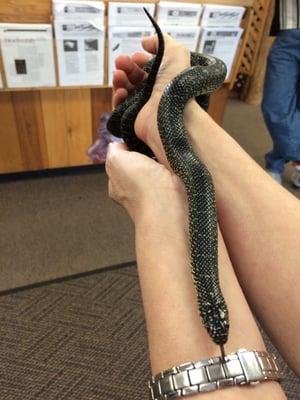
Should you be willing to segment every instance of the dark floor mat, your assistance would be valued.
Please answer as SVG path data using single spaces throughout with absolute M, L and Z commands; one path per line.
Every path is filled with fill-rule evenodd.
M 89 276 L 18 292 L 0 297 L 0 400 L 148 400 L 147 381 L 150 371 L 148 357 L 145 324 L 135 266 L 118 270 L 102 272 Z M 297 400 L 300 386 L 291 374 L 285 382 L 290 400 Z

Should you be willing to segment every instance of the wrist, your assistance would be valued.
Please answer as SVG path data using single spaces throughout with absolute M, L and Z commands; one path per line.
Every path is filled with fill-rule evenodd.
M 188 205 L 185 193 L 181 194 L 182 195 L 172 193 L 154 196 L 154 195 L 144 198 L 139 207 L 135 211 L 133 218 L 133 220 L 136 229 L 142 229 L 160 231 L 170 230 L 171 226 L 180 226 L 188 231 Z

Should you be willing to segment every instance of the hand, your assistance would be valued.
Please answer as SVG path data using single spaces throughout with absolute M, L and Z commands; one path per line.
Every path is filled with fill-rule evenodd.
M 169 35 L 164 35 L 165 45 L 165 51 L 161 67 L 156 80 L 151 97 L 150 99 L 137 116 L 135 124 L 135 131 L 138 137 L 150 147 L 159 161 L 165 165 L 168 165 L 160 138 L 157 126 L 157 110 L 161 96 L 167 84 L 177 75 L 183 70 L 190 66 L 190 53 L 188 49 L 174 40 Z M 114 107 L 126 98 L 128 94 L 146 78 L 146 74 L 142 68 L 149 58 L 145 53 L 134 53 L 131 57 L 125 56 L 119 56 L 116 60 L 116 70 L 114 74 L 113 83 L 115 91 L 113 101 Z M 156 35 L 143 39 L 142 44 L 143 48 L 148 52 L 156 55 L 158 42 Z
M 182 219 L 183 224 L 187 225 L 187 220 L 188 210 L 186 193 L 183 184 L 179 178 L 162 165 L 146 156 L 135 152 L 131 152 L 127 150 L 126 145 L 122 144 L 113 143 L 109 145 L 106 163 L 106 169 L 109 179 L 109 196 L 126 209 L 134 223 L 138 223 L 144 216 L 155 215 L 167 216 L 170 222 L 176 216 Z

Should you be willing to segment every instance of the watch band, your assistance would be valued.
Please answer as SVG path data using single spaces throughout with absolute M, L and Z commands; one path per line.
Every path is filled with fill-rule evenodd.
M 158 374 L 149 381 L 150 396 L 150 400 L 173 399 L 233 386 L 251 384 L 253 385 L 266 380 L 279 380 L 283 377 L 278 365 L 277 365 L 275 357 L 263 351 L 252 351 L 241 349 L 235 353 L 226 355 L 224 359 L 220 357 L 216 357 L 196 362 L 191 362 L 180 365 L 164 371 Z

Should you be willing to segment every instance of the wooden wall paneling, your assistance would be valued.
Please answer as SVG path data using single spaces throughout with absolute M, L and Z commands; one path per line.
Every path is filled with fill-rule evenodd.
M 12 22 L 35 23 L 50 23 L 51 7 L 51 0 L 0 0 L 0 22 Z
M 249 104 L 256 105 L 260 105 L 262 101 L 265 76 L 267 61 L 268 56 L 273 43 L 276 37 L 266 36 L 268 37 L 263 38 L 259 54 L 257 65 L 254 73 L 249 82 L 247 89 L 246 96 L 242 94 L 242 98 Z
M 87 155 L 87 150 L 93 141 L 92 134 L 92 110 L 90 89 L 82 89 L 78 90 L 64 90 L 64 105 L 66 124 L 66 129 L 69 157 L 69 165 L 74 165 L 72 166 L 92 164 Z
M 14 109 L 10 93 L 0 93 L 0 112 L 1 116 L 0 131 L 0 173 L 4 173 L 16 171 L 22 171 L 24 167 L 18 133 L 15 116 Z
M 222 126 L 225 109 L 227 100 L 230 92 L 229 85 L 230 84 L 224 84 L 220 89 L 213 93 L 212 94 L 210 98 L 210 102 L 208 112 L 211 117 L 215 120 L 215 122 Z
M 2 90 L 7 87 L 6 77 L 5 75 L 3 59 L 2 54 L 1 45 L 0 47 L 0 72 L 1 76 L 2 86 L 1 90 Z
M 111 112 L 112 108 L 112 88 L 108 88 L 104 89 L 91 89 L 92 115 L 92 132 L 93 140 L 95 140 L 99 137 L 97 132 L 99 125 L 99 117 L 104 113 Z
M 231 74 L 230 90 L 232 90 L 235 83 L 238 72 L 242 69 L 242 60 L 244 63 L 248 60 L 244 57 L 245 50 L 250 36 L 251 25 L 254 17 L 254 11 L 252 8 L 248 8 L 250 9 L 247 9 L 242 22 L 242 26 L 244 30 L 241 42 L 235 58 L 235 60 Z M 250 65 L 249 68 L 250 70 Z
M 48 167 L 48 162 L 45 135 L 43 116 L 40 93 L 39 91 L 33 91 L 31 92 L 15 92 L 11 93 L 15 115 L 16 122 L 23 161 L 24 166 L 26 170 L 34 170 Z
M 63 167 L 70 165 L 70 159 L 67 134 L 67 129 L 65 115 L 65 100 L 63 91 L 42 91 L 41 94 L 42 106 L 45 129 L 45 136 L 49 168 Z
M 257 60 L 253 74 L 249 80 L 248 85 L 245 85 L 243 93 L 241 93 L 241 98 L 250 104 L 260 105 L 263 95 L 263 90 L 265 74 L 267 59 L 269 52 L 276 37 L 269 36 L 271 28 L 274 15 L 275 7 L 275 1 L 271 0 L 269 4 L 269 11 L 267 15 L 261 41 L 258 55 Z

